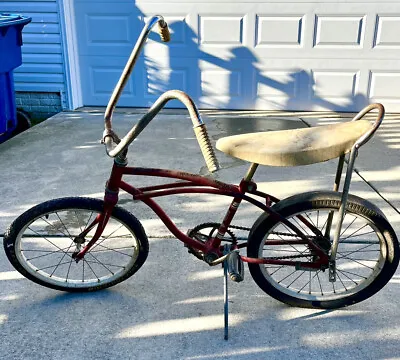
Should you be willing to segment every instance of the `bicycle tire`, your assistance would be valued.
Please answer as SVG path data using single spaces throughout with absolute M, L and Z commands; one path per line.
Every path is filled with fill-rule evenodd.
M 100 290 L 117 284 L 125 280 L 137 272 L 144 263 L 148 255 L 149 249 L 148 239 L 140 222 L 131 213 L 115 205 L 110 219 L 100 238 L 92 247 L 80 262 L 76 263 L 71 254 L 77 250 L 77 246 L 84 246 L 95 232 L 97 225 L 85 237 L 84 242 L 77 237 L 89 223 L 95 219 L 94 215 L 103 212 L 104 202 L 98 199 L 75 197 L 50 200 L 35 206 L 18 217 L 10 226 L 5 234 L 3 242 L 6 255 L 13 266 L 25 277 L 39 284 L 53 289 L 72 292 L 83 292 Z M 47 261 L 53 264 L 49 266 L 44 264 Z M 80 276 L 82 266 L 82 277 L 78 279 L 74 278 Z
M 339 244 L 337 262 L 337 281 L 331 284 L 328 279 L 328 269 L 324 273 L 319 270 L 314 272 L 302 269 L 295 270 L 292 265 L 289 272 L 283 266 L 274 268 L 270 265 L 256 264 L 249 264 L 250 273 L 257 284 L 263 291 L 276 299 L 289 305 L 299 307 L 328 309 L 344 307 L 360 302 L 372 296 L 384 287 L 389 281 L 395 272 L 399 262 L 399 246 L 397 238 L 393 229 L 379 209 L 372 203 L 350 194 L 346 207 L 346 213 Z M 323 229 L 326 225 L 319 217 L 323 212 L 338 211 L 341 201 L 341 194 L 336 192 L 310 192 L 293 196 L 281 201 L 273 206 L 273 210 L 291 222 L 301 226 L 303 230 L 307 232 L 304 225 L 300 223 L 296 215 L 302 215 L 316 226 Z M 268 245 L 268 238 L 280 233 L 279 229 L 289 230 L 283 224 L 264 213 L 254 224 L 249 239 L 247 252 L 249 257 L 262 257 L 265 249 L 269 255 L 286 254 L 293 254 L 303 261 L 313 261 L 312 253 L 306 245 L 298 245 L 290 247 L 290 244 L 282 244 L 280 252 L 277 246 Z M 288 233 L 279 237 L 288 241 L 295 235 Z M 365 222 L 362 232 L 356 229 L 361 221 Z M 332 226 L 331 235 L 336 228 Z M 363 258 L 355 258 L 356 254 Z

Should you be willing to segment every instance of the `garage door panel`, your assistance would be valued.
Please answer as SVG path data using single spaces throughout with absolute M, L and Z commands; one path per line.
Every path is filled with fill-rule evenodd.
M 132 44 L 134 43 L 144 24 L 143 20 L 140 17 L 140 12 L 130 3 L 121 3 L 117 2 L 112 6 L 106 6 L 102 5 L 94 6 L 93 3 L 77 3 L 75 6 L 75 12 L 79 14 L 78 23 L 78 46 L 80 55 L 85 56 L 128 56 L 132 49 Z
M 399 92 L 400 86 L 400 72 L 391 72 L 383 70 L 382 71 L 376 70 L 370 71 L 369 85 L 369 89 L 368 94 L 370 101 L 375 102 L 380 102 L 384 104 L 387 109 L 395 108 L 400 110 L 400 96 Z
M 279 16 L 261 15 L 256 15 L 256 20 L 255 47 L 282 47 L 291 48 L 293 47 L 297 49 L 303 46 L 303 40 L 304 31 L 303 27 L 305 15 L 280 15 Z
M 82 57 L 81 61 L 84 63 L 86 73 L 86 77 L 90 81 L 84 81 L 82 90 L 85 95 L 85 103 L 95 106 L 102 106 L 106 105 L 114 88 L 117 83 L 125 63 L 126 58 L 109 58 L 103 57 L 91 56 L 89 57 Z M 143 82 L 139 80 L 144 77 L 143 72 L 143 61 L 140 67 L 134 72 L 126 85 L 119 101 L 119 105 L 126 106 L 141 106 L 143 90 Z

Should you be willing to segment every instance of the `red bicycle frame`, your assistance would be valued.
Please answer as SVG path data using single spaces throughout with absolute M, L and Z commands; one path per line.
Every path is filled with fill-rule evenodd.
M 130 167 L 114 162 L 110 177 L 107 183 L 105 198 L 104 213 L 98 215 L 94 221 L 78 236 L 84 236 L 97 225 L 96 231 L 93 237 L 88 243 L 75 257 L 78 262 L 100 237 L 111 215 L 112 211 L 118 200 L 118 195 L 120 188 L 133 196 L 133 200 L 141 201 L 151 208 L 175 237 L 190 247 L 206 254 L 212 254 L 214 260 L 223 256 L 221 242 L 243 199 L 266 212 L 273 218 L 280 221 L 296 234 L 301 239 L 290 241 L 291 245 L 307 244 L 318 258 L 315 262 L 302 262 L 289 260 L 260 258 L 252 258 L 241 256 L 242 260 L 250 263 L 288 265 L 316 269 L 328 264 L 329 258 L 327 254 L 298 228 L 275 211 L 270 207 L 271 203 L 276 203 L 280 200 L 269 194 L 257 190 L 254 182 L 244 177 L 239 185 L 234 185 L 190 173 L 165 169 Z M 221 195 L 233 197 L 233 199 L 215 237 L 210 238 L 205 242 L 189 237 L 181 231 L 165 212 L 152 198 L 163 196 L 192 193 Z M 137 188 L 121 180 L 124 175 L 146 176 L 177 179 L 182 181 L 147 187 Z M 322 234 L 303 217 L 299 217 L 302 222 L 314 232 L 317 237 Z M 268 245 L 279 245 L 290 243 L 282 240 L 268 241 Z M 265 204 L 245 194 L 247 193 L 264 198 Z

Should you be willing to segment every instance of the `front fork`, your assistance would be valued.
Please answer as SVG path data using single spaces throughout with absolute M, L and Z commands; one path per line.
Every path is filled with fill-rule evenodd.
M 86 228 L 75 240 L 79 240 L 78 245 L 89 232 L 97 226 L 95 233 L 91 240 L 79 251 L 75 252 L 72 256 L 76 262 L 79 262 L 96 242 L 98 241 L 104 230 L 111 216 L 113 210 L 118 201 L 119 186 L 118 185 L 122 178 L 122 172 L 119 170 L 123 167 L 126 166 L 126 162 L 121 163 L 116 159 L 113 166 L 110 178 L 106 184 L 105 194 L 104 199 L 104 207 L 102 212 L 98 214 L 95 220 L 89 225 Z
M 102 234 L 111 216 L 114 207 L 118 201 L 118 192 L 113 192 L 107 189 L 106 190 L 104 200 L 104 208 L 102 213 L 98 214 L 94 221 L 80 234 L 79 234 L 75 240 L 79 239 L 83 239 L 89 232 L 97 226 L 95 233 L 92 238 L 80 251 L 73 254 L 72 256 L 77 263 L 81 260 L 90 249 L 98 240 Z

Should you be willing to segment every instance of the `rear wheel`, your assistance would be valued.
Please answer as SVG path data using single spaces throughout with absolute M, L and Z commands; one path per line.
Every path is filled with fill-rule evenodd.
M 376 293 L 389 281 L 396 270 L 399 260 L 398 241 L 392 228 L 380 211 L 373 204 L 351 195 L 347 204 L 346 213 L 341 232 L 336 261 L 336 282 L 329 282 L 328 271 L 318 270 L 297 269 L 293 266 L 262 264 L 248 264 L 252 276 L 261 289 L 278 300 L 294 306 L 313 308 L 335 308 L 350 305 L 364 300 Z M 290 244 L 295 240 L 299 240 L 298 236 L 284 224 L 267 216 L 264 216 L 256 222 L 249 239 L 248 248 L 248 257 L 264 257 L 305 262 L 315 262 L 315 256 L 306 244 Z M 340 206 L 340 194 L 322 193 L 315 192 L 298 195 L 279 202 L 272 208 L 316 242 L 321 241 L 321 247 L 326 246 L 297 216 L 302 216 L 325 234 L 328 215 L 332 212 L 336 215 Z M 335 227 L 335 217 L 328 239 L 332 240 Z M 275 244 L 269 244 L 273 239 Z
M 73 253 L 78 251 L 88 243 L 95 233 L 97 225 L 84 237 L 79 236 L 87 226 L 93 222 L 98 214 L 102 213 L 104 204 L 101 200 L 85 198 L 63 198 L 45 202 L 34 207 L 27 211 L 15 220 L 7 231 L 4 238 L 4 247 L 8 258 L 15 268 L 24 276 L 37 283 L 54 289 L 68 291 L 91 291 L 98 290 L 112 286 L 132 276 L 143 264 L 147 257 L 149 249 L 148 240 L 140 223 L 133 215 L 121 208 L 115 207 L 104 231 L 99 239 L 77 264 L 73 258 Z

